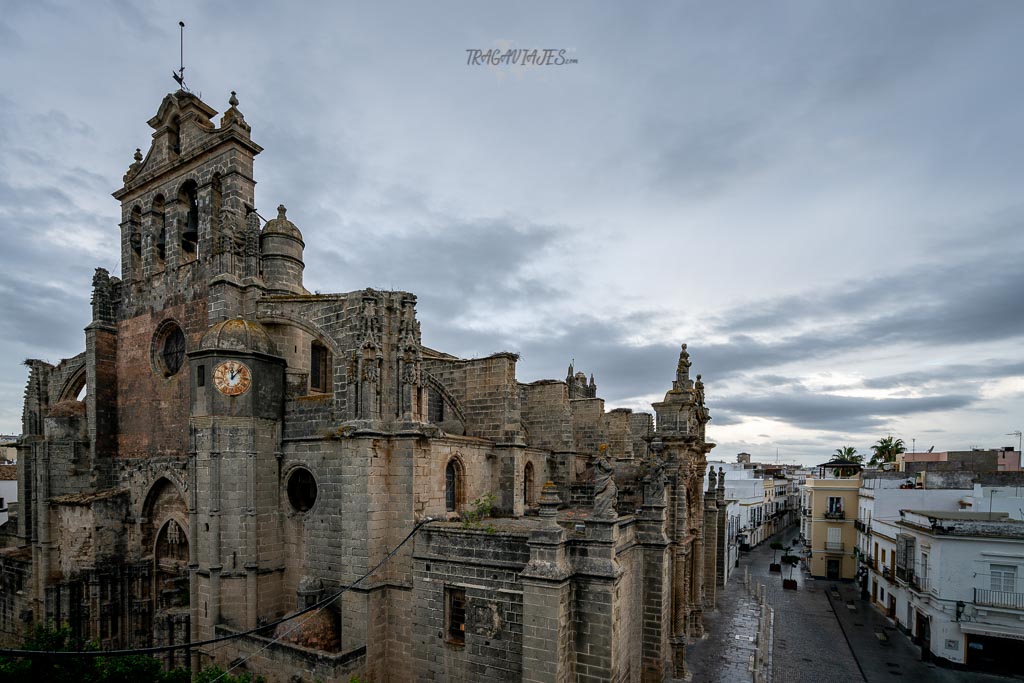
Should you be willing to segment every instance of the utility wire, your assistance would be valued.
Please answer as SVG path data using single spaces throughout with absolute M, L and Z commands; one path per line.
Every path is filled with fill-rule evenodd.
M 332 595 L 312 605 L 262 626 L 243 632 L 182 644 L 133 649 L 107 650 L 56 651 L 50 650 L 28 650 L 0 648 L 0 656 L 22 657 L 32 659 L 57 657 L 117 657 L 137 655 L 151 655 L 215 644 L 256 634 L 297 618 L 313 611 L 322 609 L 345 593 L 358 585 L 374 573 L 389 560 L 424 526 L 436 520 L 428 517 L 416 524 L 406 537 L 376 565 L 354 582 L 342 588 Z M 290 630 L 280 636 L 273 638 L 272 643 L 291 632 Z

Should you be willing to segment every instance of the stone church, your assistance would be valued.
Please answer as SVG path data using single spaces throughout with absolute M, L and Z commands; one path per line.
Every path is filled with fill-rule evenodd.
M 423 346 L 413 293 L 367 289 L 339 294 L 312 294 L 303 287 L 303 236 L 281 205 L 266 221 L 255 208 L 254 159 L 260 152 L 233 92 L 223 116 L 188 91 L 167 95 L 148 124 L 154 131 L 148 152 L 138 151 L 114 196 L 121 204 L 121 277 L 96 269 L 83 353 L 55 364 L 29 359 L 18 465 L 18 511 L 6 527 L 0 558 L 0 638 L 17 647 L 28 626 L 50 620 L 109 650 L 224 640 L 163 653 L 169 666 L 228 665 L 278 681 L 531 681 L 662 681 L 685 674 L 687 642 L 702 634 L 702 611 L 714 606 L 719 539 L 725 528 L 722 480 L 712 476 L 706 493 L 705 391 L 684 344 L 667 393 L 651 414 L 606 409 L 594 379 L 570 367 L 565 380 L 519 381 L 512 352 L 468 360 Z M 340 597 L 294 619 L 274 623 L 347 588 Z

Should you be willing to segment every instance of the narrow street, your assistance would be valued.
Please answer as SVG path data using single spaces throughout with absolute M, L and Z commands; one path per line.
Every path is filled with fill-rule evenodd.
M 775 608 L 773 677 L 774 683 L 793 683 L 910 681 L 946 683 L 1008 683 L 1017 679 L 951 670 L 920 660 L 920 651 L 882 615 L 859 597 L 859 591 L 853 584 L 813 579 L 796 568 L 791 576 L 798 581 L 798 591 L 783 590 L 780 576 L 768 571 L 773 554 L 769 540 L 742 556 L 718 602 L 718 609 L 706 614 L 707 636 L 688 647 L 687 658 L 694 683 L 740 683 L 752 680 L 747 665 L 757 627 L 756 603 L 743 586 L 743 568 L 749 568 L 751 581 L 764 584 L 768 603 Z M 796 528 L 786 531 L 784 544 L 796 538 Z M 789 578 L 789 569 L 784 567 L 783 576 Z

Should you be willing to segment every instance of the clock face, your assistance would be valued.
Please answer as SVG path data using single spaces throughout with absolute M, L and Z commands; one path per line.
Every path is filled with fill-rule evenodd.
M 251 374 L 248 366 L 236 361 L 225 361 L 217 366 L 214 373 L 214 383 L 217 389 L 222 393 L 229 396 L 237 396 L 245 393 L 251 387 Z

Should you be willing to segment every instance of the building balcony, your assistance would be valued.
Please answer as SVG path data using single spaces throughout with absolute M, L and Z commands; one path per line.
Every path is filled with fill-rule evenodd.
M 867 567 L 872 568 L 875 566 L 874 558 L 870 556 L 866 556 L 862 555 L 862 560 Z
M 827 519 L 841 520 L 845 519 L 845 512 L 841 510 L 831 510 L 824 513 L 824 518 Z
M 1024 593 L 1009 592 L 989 590 L 974 588 L 974 601 L 976 605 L 1024 611 Z
M 843 552 L 845 545 L 843 542 L 825 542 L 825 550 L 828 552 Z
M 894 578 L 892 569 L 888 566 L 882 565 L 880 573 L 886 579 L 893 582 Z
M 910 588 L 915 591 L 921 593 L 930 591 L 930 580 L 926 577 L 922 577 L 911 573 L 909 582 Z

